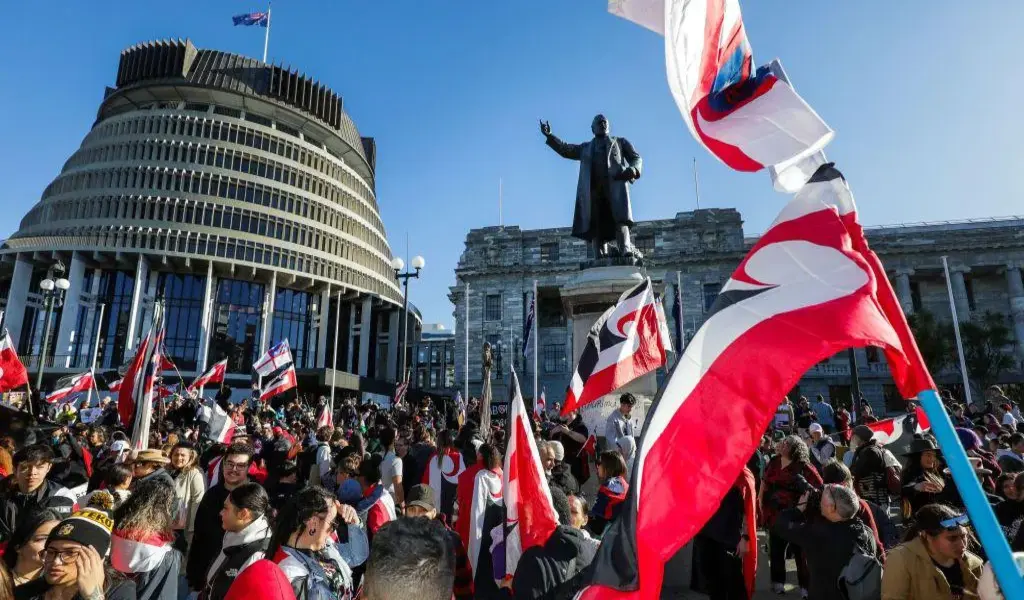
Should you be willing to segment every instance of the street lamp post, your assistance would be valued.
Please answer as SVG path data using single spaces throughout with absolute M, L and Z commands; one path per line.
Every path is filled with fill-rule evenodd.
M 418 255 L 412 259 L 410 266 L 416 271 L 403 273 L 401 272 L 405 265 L 404 260 L 400 257 L 394 257 L 392 261 L 392 266 L 399 281 L 403 283 L 404 289 L 403 323 L 402 340 L 402 353 L 400 363 L 401 369 L 399 377 L 401 382 L 407 380 L 406 369 L 407 368 L 408 322 L 409 278 L 419 278 L 420 272 L 425 266 L 425 259 Z
M 53 308 L 61 306 L 66 292 L 70 287 L 70 282 L 62 276 L 65 270 L 63 263 L 59 262 L 51 268 L 46 277 L 39 284 L 43 301 L 43 305 L 46 310 L 44 321 L 44 330 L 35 388 L 40 394 L 44 374 L 46 357 L 49 349 L 49 341 Z

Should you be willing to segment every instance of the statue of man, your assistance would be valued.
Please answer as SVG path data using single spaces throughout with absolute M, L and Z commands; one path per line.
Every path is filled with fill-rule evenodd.
M 595 257 L 608 256 L 608 242 L 614 239 L 617 243 L 619 255 L 637 258 L 641 256 L 630 240 L 630 228 L 633 224 L 629 185 L 641 176 L 642 159 L 627 138 L 609 136 L 610 126 L 606 117 L 600 114 L 593 119 L 592 126 L 594 137 L 591 141 L 578 144 L 567 144 L 551 133 L 549 122 L 541 121 L 540 128 L 549 146 L 562 157 L 580 162 L 572 236 L 591 242 Z

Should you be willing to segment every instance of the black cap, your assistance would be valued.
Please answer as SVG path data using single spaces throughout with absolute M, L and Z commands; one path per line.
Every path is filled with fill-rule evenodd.
M 412 487 L 406 498 L 406 502 L 407 506 L 418 506 L 427 510 L 436 510 L 436 503 L 434 491 L 429 485 L 421 484 Z

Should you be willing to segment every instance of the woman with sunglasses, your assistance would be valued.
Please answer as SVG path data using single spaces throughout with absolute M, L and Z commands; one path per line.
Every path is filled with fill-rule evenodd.
M 334 535 L 337 519 L 349 524 L 359 523 L 357 512 L 350 506 L 341 504 L 324 488 L 314 486 L 303 489 L 288 502 L 277 516 L 276 525 L 266 556 L 279 565 L 291 584 L 297 600 L 351 600 L 355 593 L 352 569 L 339 552 Z M 346 535 L 364 531 L 359 528 L 345 528 Z
M 970 537 L 968 516 L 942 504 L 929 504 L 919 509 L 915 515 L 914 524 L 906 533 L 905 542 L 889 553 L 882 579 L 882 600 L 959 600 L 967 598 L 976 598 L 978 579 L 981 575 L 983 563 L 980 558 L 967 550 L 967 544 Z

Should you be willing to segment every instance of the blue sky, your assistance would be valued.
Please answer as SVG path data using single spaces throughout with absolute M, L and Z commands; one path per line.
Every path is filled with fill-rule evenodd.
M 422 279 L 413 283 L 412 298 L 429 322 L 453 322 L 447 295 L 468 229 L 497 224 L 498 179 L 504 181 L 505 223 L 530 228 L 570 225 L 577 171 L 543 145 L 536 119 L 549 119 L 556 133 L 571 142 L 588 138 L 591 117 L 601 111 L 611 119 L 613 133 L 628 137 L 644 157 L 645 173 L 634 189 L 634 212 L 637 219 L 665 218 L 694 207 L 691 160 L 698 159 L 702 207 L 735 207 L 742 212 L 748 234 L 764 230 L 786 198 L 772 191 L 765 174 L 735 174 L 717 163 L 691 140 L 665 84 L 662 38 L 607 13 L 604 0 L 279 0 L 274 5 L 269 59 L 292 65 L 339 91 L 362 134 L 378 138 L 378 199 L 393 251 L 404 255 L 407 233 L 411 251 L 428 259 Z M 1024 2 L 996 1 L 812 2 L 808 0 L 743 1 L 746 26 L 758 63 L 780 56 L 799 91 L 839 134 L 827 152 L 849 178 L 865 225 L 1024 214 L 1021 100 L 1024 94 L 1015 39 L 1024 20 Z M 91 126 L 105 86 L 114 82 L 119 51 L 134 43 L 158 38 L 189 37 L 199 46 L 255 56 L 262 54 L 263 29 L 231 26 L 230 15 L 262 9 L 265 5 L 236 0 L 189 0 L 161 3 L 106 0 L 102 3 L 18 2 L 5 5 L 0 93 L 0 239 L 11 234 Z

